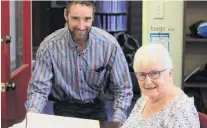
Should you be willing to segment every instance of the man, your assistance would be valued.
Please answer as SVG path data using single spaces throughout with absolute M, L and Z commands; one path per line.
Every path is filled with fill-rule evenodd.
M 108 77 L 113 84 L 112 88 L 114 92 L 115 101 L 113 107 L 114 108 L 113 121 L 123 123 L 126 118 L 126 111 L 130 105 L 133 94 L 132 91 L 132 85 L 127 63 L 123 53 L 118 43 L 113 36 L 98 28 L 91 26 L 94 19 L 95 8 L 92 2 L 82 1 L 77 2 L 73 1 L 69 3 L 64 11 L 64 16 L 68 27 L 63 28 L 53 33 L 43 40 L 37 52 L 36 62 L 33 74 L 28 86 L 28 99 L 26 103 L 26 108 L 28 112 L 42 112 L 50 93 L 55 99 L 54 108 L 54 114 L 56 115 L 73 117 L 94 119 L 103 121 L 107 120 L 107 117 L 105 109 L 104 102 L 100 99 L 104 85 Z

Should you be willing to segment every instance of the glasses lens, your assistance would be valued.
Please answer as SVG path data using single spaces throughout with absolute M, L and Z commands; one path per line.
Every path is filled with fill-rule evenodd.
M 160 72 L 158 71 L 154 71 L 149 73 L 150 78 L 154 80 L 159 78 Z
M 146 76 L 147 75 L 143 73 L 139 73 L 141 74 L 138 74 L 138 79 L 142 81 L 145 80 Z

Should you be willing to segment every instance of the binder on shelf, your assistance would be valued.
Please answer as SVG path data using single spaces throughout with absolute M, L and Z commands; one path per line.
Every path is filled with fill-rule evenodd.
M 107 29 L 106 24 L 106 16 L 104 14 L 103 19 L 103 29 L 106 30 Z
M 107 31 L 111 31 L 111 24 L 112 26 L 111 21 L 111 16 L 107 16 Z
M 115 1 L 112 0 L 108 1 L 98 1 L 95 3 L 96 9 L 96 15 L 94 16 L 98 17 L 94 19 L 97 19 L 94 21 L 98 23 L 95 23 L 96 26 L 105 30 L 112 33 L 123 31 L 126 31 L 127 27 L 127 14 L 126 10 L 127 5 L 127 1 Z

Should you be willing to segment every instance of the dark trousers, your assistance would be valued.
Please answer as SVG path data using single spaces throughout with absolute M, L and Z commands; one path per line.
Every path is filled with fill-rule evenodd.
M 53 106 L 54 114 L 59 116 L 72 117 L 83 118 L 87 119 L 91 119 L 103 121 L 107 121 L 108 120 L 106 111 L 104 102 L 99 99 L 95 99 L 94 101 L 88 103 L 82 104 L 84 103 L 72 103 L 60 101 L 56 101 Z

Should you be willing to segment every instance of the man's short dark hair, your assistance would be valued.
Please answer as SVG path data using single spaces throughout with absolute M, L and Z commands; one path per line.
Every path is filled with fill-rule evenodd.
M 67 4 L 66 8 L 67 10 L 67 14 L 69 14 L 69 11 L 72 4 L 78 4 L 85 5 L 89 7 L 92 7 L 93 8 L 93 12 L 95 15 L 95 7 L 94 2 L 90 1 L 68 1 Z

